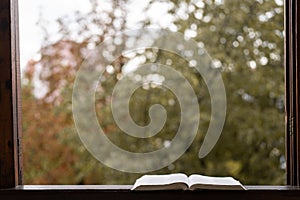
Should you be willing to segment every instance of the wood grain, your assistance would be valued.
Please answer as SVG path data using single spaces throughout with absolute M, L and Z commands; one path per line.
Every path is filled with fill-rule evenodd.
M 286 77 L 285 81 L 286 87 L 286 99 L 285 103 L 286 109 L 286 161 L 287 165 L 286 169 L 287 173 L 287 184 L 296 186 L 300 186 L 300 100 L 299 96 L 300 92 L 300 73 L 299 69 L 300 57 L 300 13 L 300 1 L 286 0 L 285 5 L 285 10 L 286 14 L 285 19 L 285 63 Z
M 298 187 L 280 186 L 273 187 L 259 186 L 245 186 L 250 189 L 246 191 L 237 190 L 239 191 L 219 190 L 206 190 L 188 191 L 180 190 L 158 191 L 131 191 L 128 189 L 132 186 L 125 185 L 113 186 L 82 186 L 59 186 L 21 186 L 17 188 L 5 190 L 0 190 L 0 199 L 20 199 L 24 200 L 45 199 L 54 200 L 59 199 L 63 200 L 67 199 L 78 200 L 85 199 L 94 200 L 104 199 L 111 200 L 109 199 L 140 200 L 140 199 L 147 200 L 159 199 L 166 200 L 190 199 L 213 200 L 254 200 L 252 199 L 261 200 L 271 199 L 274 200 L 298 200 L 300 195 L 300 191 Z
M 6 188 L 13 187 L 21 183 L 20 174 L 19 149 L 18 140 L 20 129 L 19 127 L 20 123 L 20 94 L 19 96 L 20 84 L 18 37 L 17 0 L 1 0 L 0 7 L 0 81 L 0 188 Z

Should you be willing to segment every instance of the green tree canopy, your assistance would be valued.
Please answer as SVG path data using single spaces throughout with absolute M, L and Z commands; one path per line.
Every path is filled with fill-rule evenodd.
M 207 157 L 199 160 L 198 153 L 210 121 L 211 109 L 209 93 L 201 75 L 194 69 L 195 62 L 188 62 L 171 52 L 154 49 L 146 49 L 130 55 L 122 55 L 107 67 L 96 93 L 96 107 L 99 124 L 114 143 L 124 149 L 135 152 L 148 152 L 167 146 L 180 125 L 180 106 L 176 97 L 173 93 L 158 85 L 154 85 L 143 75 L 143 68 L 138 68 L 133 72 L 138 80 L 144 81 L 144 86 L 136 90 L 130 101 L 130 112 L 133 119 L 137 124 L 143 126 L 149 123 L 149 108 L 156 103 L 163 105 L 167 112 L 168 116 L 165 126 L 154 138 L 138 139 L 125 135 L 116 124 L 113 119 L 110 105 L 112 92 L 115 85 L 128 69 L 128 63 L 156 63 L 171 66 L 188 80 L 196 93 L 201 113 L 198 133 L 192 145 L 181 158 L 167 167 L 152 173 L 163 173 L 184 172 L 188 174 L 195 173 L 218 176 L 233 176 L 246 184 L 283 184 L 285 179 L 284 136 L 284 101 L 283 32 L 283 6 L 280 1 L 262 0 L 197 0 L 178 1 L 167 0 L 163 1 L 149 1 L 143 9 L 146 16 L 136 23 L 136 27 L 166 26 L 154 20 L 149 11 L 161 6 L 167 11 L 163 17 L 170 17 L 168 27 L 172 31 L 177 31 L 196 41 L 200 48 L 205 48 L 211 57 L 213 65 L 222 75 L 227 95 L 227 112 L 225 124 L 221 137 L 214 149 Z M 40 51 L 41 56 L 39 60 L 29 62 L 24 74 L 22 87 L 23 105 L 23 115 L 25 183 L 50 184 L 54 183 L 69 184 L 131 184 L 141 174 L 131 174 L 119 172 L 102 165 L 88 153 L 78 138 L 72 115 L 72 93 L 75 76 L 85 57 L 107 37 L 111 37 L 118 43 L 118 34 L 127 29 L 132 28 L 127 19 L 130 14 L 129 6 L 135 2 L 110 1 L 105 7 L 103 1 L 91 1 L 91 11 L 83 16 L 78 13 L 71 17 L 65 17 L 58 20 L 60 39 L 53 42 L 51 35 L 46 34 L 44 44 Z M 188 120 L 193 121 L 195 116 L 191 116 Z M 36 96 L 43 93 L 41 97 Z

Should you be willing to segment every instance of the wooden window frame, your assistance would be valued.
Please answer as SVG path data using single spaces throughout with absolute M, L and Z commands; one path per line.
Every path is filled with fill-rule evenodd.
M 287 164 L 286 168 L 287 174 L 287 185 L 300 186 L 300 106 L 300 100 L 299 96 L 300 90 L 300 84 L 299 80 L 300 76 L 300 65 L 300 23 L 300 2 L 292 0 L 286 0 L 285 3 L 285 83 L 286 97 L 285 101 L 286 117 L 286 158 Z
M 18 0 L 1 0 L 0 3 L 0 195 L 1 199 L 16 198 L 31 199 L 37 196 L 49 199 L 62 199 L 67 198 L 80 199 L 88 197 L 90 199 L 114 199 L 118 198 L 131 199 L 151 199 L 155 198 L 166 199 L 198 199 L 200 194 L 202 199 L 242 199 L 287 199 L 298 199 L 300 195 L 300 102 L 299 94 L 300 92 L 299 70 L 300 56 L 300 23 L 300 1 L 290 0 L 285 0 L 285 55 L 286 117 L 286 132 L 287 182 L 287 186 L 246 186 L 247 191 L 178 191 L 132 192 L 129 185 L 99 186 L 27 186 L 22 184 L 22 165 L 21 142 L 22 123 L 21 122 L 21 96 L 20 79 L 19 56 L 18 17 Z
M 0 5 L 0 188 L 4 188 L 11 187 L 22 184 L 22 173 L 20 140 L 21 136 L 21 99 L 19 57 L 18 34 L 18 6 L 16 0 L 1 0 Z

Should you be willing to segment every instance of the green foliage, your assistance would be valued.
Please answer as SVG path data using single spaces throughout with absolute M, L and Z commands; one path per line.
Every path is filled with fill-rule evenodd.
M 197 96 L 201 112 L 199 130 L 194 142 L 182 157 L 169 166 L 153 173 L 157 174 L 162 173 L 184 172 L 188 174 L 197 173 L 216 176 L 234 176 L 245 184 L 284 184 L 285 179 L 284 160 L 284 87 L 283 46 L 283 7 L 270 0 L 255 1 L 251 0 L 197 1 L 192 0 L 182 1 L 165 1 L 171 6 L 168 12 L 174 16 L 173 28 L 197 41 L 200 47 L 204 47 L 210 55 L 216 68 L 221 72 L 227 95 L 227 113 L 225 125 L 220 139 L 212 152 L 203 159 L 198 159 L 198 152 L 210 121 L 210 97 L 202 77 L 184 60 L 169 52 L 148 49 L 134 56 L 144 58 L 144 63 L 150 62 L 170 65 L 188 79 Z M 29 81 L 23 85 L 23 115 L 25 184 L 40 183 L 51 184 L 55 183 L 70 184 L 130 184 L 141 175 L 119 172 L 102 165 L 87 152 L 77 136 L 72 117 L 71 103 L 72 89 L 76 72 L 91 44 L 97 45 L 107 36 L 114 37 L 126 27 L 126 21 L 122 20 L 127 14 L 123 1 L 113 2 L 111 11 L 107 11 L 109 20 L 97 16 L 97 8 L 102 7 L 92 0 L 93 10 L 86 16 L 77 16 L 74 23 L 80 23 L 82 28 L 71 33 L 68 26 L 69 21 L 60 20 L 62 39 L 52 44 L 47 40 L 41 51 L 41 60 L 29 63 L 24 77 Z M 149 123 L 148 111 L 151 105 L 158 103 L 164 106 L 168 114 L 168 119 L 163 129 L 155 137 L 147 139 L 137 139 L 126 135 L 118 128 L 113 119 L 110 106 L 112 90 L 119 78 L 124 73 L 123 68 L 131 58 L 124 56 L 112 63 L 113 71 L 104 73 L 104 80 L 97 89 L 96 98 L 97 119 L 109 138 L 117 145 L 132 152 L 148 152 L 164 147 L 174 136 L 180 124 L 180 107 L 174 94 L 162 87 L 151 87 L 151 84 L 136 90 L 130 101 L 130 110 L 133 120 L 139 125 L 143 126 Z M 48 88 L 46 95 L 37 99 L 33 94 L 35 74 Z M 87 36 L 79 42 L 71 36 L 75 34 Z M 102 34 L 92 34 L 93 26 L 98 28 Z M 151 1 L 146 9 L 163 2 Z M 114 9 L 121 9 L 123 16 L 115 15 Z M 66 58 L 61 49 L 67 50 L 72 55 Z M 151 18 L 141 22 L 141 24 L 151 24 Z M 43 66 L 41 73 L 35 68 L 39 65 Z M 120 26 L 114 26 L 116 21 L 121 22 Z M 134 73 L 138 76 L 140 72 L 138 68 Z M 45 148 L 48 143 L 51 147 Z M 189 120 L 193 121 L 193 115 Z

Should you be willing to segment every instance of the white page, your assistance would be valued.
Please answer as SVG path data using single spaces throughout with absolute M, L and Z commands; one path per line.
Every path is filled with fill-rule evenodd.
M 239 181 L 236 180 L 231 177 L 214 177 L 199 175 L 191 175 L 189 178 L 189 188 L 192 185 L 196 184 L 211 185 L 241 185 Z
M 130 190 L 133 190 L 139 186 L 143 185 L 146 186 L 152 186 L 163 185 L 167 185 L 177 183 L 186 183 L 188 186 L 188 178 L 185 174 L 179 173 L 175 174 L 163 175 L 145 175 L 138 179 L 136 181 L 132 189 Z

